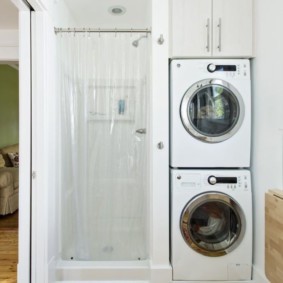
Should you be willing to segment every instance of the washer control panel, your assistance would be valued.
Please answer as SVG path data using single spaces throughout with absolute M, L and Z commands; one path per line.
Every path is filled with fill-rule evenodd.
M 239 69 L 239 65 L 217 65 L 212 63 L 207 66 L 207 70 L 212 73 L 213 72 L 236 72 L 237 70 L 237 66 Z
M 204 69 L 210 73 L 214 73 L 219 75 L 221 74 L 226 76 L 227 77 L 247 77 L 248 75 L 248 67 L 246 63 L 240 64 L 221 64 L 209 63 L 208 65 L 207 63 Z
M 244 191 L 248 191 L 249 189 L 249 185 L 248 176 L 244 175 L 240 176 L 220 176 L 210 175 L 206 177 L 204 181 L 205 181 L 206 185 L 217 186 L 221 185 L 222 188 L 225 187 L 228 189 L 234 190 L 239 189 L 243 189 Z
M 218 183 L 235 184 L 237 183 L 237 177 L 217 177 L 212 175 L 208 177 L 208 183 L 212 185 L 214 185 Z
M 173 179 L 176 187 L 180 189 L 191 190 L 198 190 L 202 189 L 211 190 L 224 190 L 228 192 L 233 192 L 231 191 L 240 192 L 246 192 L 251 190 L 250 172 L 246 170 L 239 170 L 239 172 L 232 170 L 223 171 L 213 170 L 203 170 L 203 173 L 196 170 L 176 170 Z

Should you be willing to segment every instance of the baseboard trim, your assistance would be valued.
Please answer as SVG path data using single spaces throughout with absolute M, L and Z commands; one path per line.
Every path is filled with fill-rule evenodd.
M 167 264 L 169 265 L 151 265 L 150 274 L 151 274 L 150 279 L 150 283 L 172 283 L 172 269 L 171 265 Z
M 266 277 L 263 271 L 259 270 L 258 268 L 254 266 L 253 269 L 253 281 L 256 283 L 270 283 L 270 282 Z
M 172 283 L 257 283 L 257 282 L 249 280 L 249 281 L 222 281 L 215 280 L 211 281 L 172 281 Z

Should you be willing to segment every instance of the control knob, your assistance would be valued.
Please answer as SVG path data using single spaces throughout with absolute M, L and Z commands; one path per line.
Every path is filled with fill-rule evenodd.
M 207 66 L 207 70 L 212 73 L 213 72 L 216 70 L 216 65 L 212 63 Z
M 212 185 L 215 185 L 217 182 L 217 178 L 214 176 L 209 176 L 208 179 L 208 183 Z

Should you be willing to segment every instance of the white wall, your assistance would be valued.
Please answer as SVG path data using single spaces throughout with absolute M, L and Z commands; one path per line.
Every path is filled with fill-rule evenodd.
M 54 34 L 53 27 L 45 13 L 42 12 L 32 13 L 33 52 L 32 99 L 32 171 L 36 172 L 36 176 L 32 181 L 32 276 L 32 282 L 53 282 L 51 278 L 48 278 L 46 265 L 48 264 L 50 270 L 55 262 L 59 250 L 57 237 L 58 231 L 58 213 L 57 209 L 58 195 L 58 186 L 56 178 L 58 168 L 56 154 L 56 133 L 55 128 L 56 122 L 55 107 L 54 103 L 56 95 L 55 90 L 55 65 L 56 59 Z M 54 272 L 49 273 L 54 275 Z
M 74 26 L 75 22 L 74 23 L 74 18 L 66 4 L 64 0 L 29 0 L 30 5 L 36 10 L 34 11 L 46 11 L 52 21 L 52 25 L 55 27 L 65 27 Z
M 30 282 L 30 247 L 31 249 L 30 240 L 30 197 L 31 179 L 30 181 L 31 171 L 30 165 L 31 163 L 31 153 L 30 149 L 31 141 L 31 116 L 30 118 L 31 108 L 30 102 L 31 100 L 31 86 L 30 82 L 31 78 L 30 53 L 30 11 L 19 1 L 19 57 L 19 117 L 20 123 L 19 128 L 21 164 L 19 172 L 19 179 L 21 188 L 19 192 L 19 211 L 21 212 L 19 216 L 19 241 L 18 256 L 17 279 L 18 283 L 25 282 Z
M 118 0 L 120 1 L 112 0 L 95 1 L 93 0 L 65 0 L 66 3 L 75 17 L 77 24 L 76 28 L 80 27 L 119 28 L 150 28 L 150 0 Z M 108 11 L 110 7 L 114 6 L 121 6 L 126 8 L 126 12 L 122 15 L 113 15 Z
M 10 30 L 4 29 L 0 29 L 0 60 L 3 61 L 18 61 L 19 59 L 19 34 L 18 30 L 14 30 L 8 29 Z
M 32 170 L 36 173 L 36 177 L 32 181 L 32 188 L 33 192 L 32 197 L 32 268 L 32 282 L 53 282 L 55 279 L 55 265 L 58 254 L 60 250 L 60 245 L 58 241 L 59 228 L 58 205 L 59 196 L 58 183 L 58 148 L 56 144 L 56 136 L 58 133 L 54 131 L 56 123 L 56 53 L 56 38 L 53 28 L 58 24 L 69 23 L 72 19 L 64 5 L 64 1 L 60 1 L 56 7 L 55 2 L 47 1 L 52 6 L 47 13 L 45 4 L 35 0 L 31 0 L 30 2 L 34 9 L 32 22 L 33 44 L 33 96 L 32 100 L 33 112 L 33 126 Z M 62 11 L 62 17 L 57 14 Z
M 151 207 L 150 211 L 151 215 L 151 282 L 168 282 L 172 277 L 172 271 L 169 262 L 169 110 L 169 97 L 168 80 L 169 76 L 168 72 L 169 42 L 169 16 L 169 0 L 163 1 L 161 6 L 159 0 L 152 0 L 151 10 L 152 12 L 152 64 L 151 71 L 152 83 L 151 88 L 152 98 L 151 102 L 150 129 L 151 182 Z M 161 35 L 164 37 L 164 44 L 158 44 L 158 41 Z M 165 147 L 158 150 L 158 145 L 161 141 Z
M 255 243 L 254 262 L 256 272 L 264 273 L 264 233 L 265 229 L 264 222 L 264 195 L 267 190 L 271 188 L 282 188 L 282 132 L 278 129 L 283 127 L 283 121 L 282 117 L 283 107 L 283 93 L 280 87 L 283 79 L 283 70 L 282 66 L 283 58 L 283 37 L 282 33 L 283 21 L 283 4 L 282 0 L 273 0 L 272 2 L 263 0 L 254 1 L 255 11 L 255 52 L 256 58 L 252 60 L 253 86 L 253 138 L 252 165 L 254 196 L 254 233 Z

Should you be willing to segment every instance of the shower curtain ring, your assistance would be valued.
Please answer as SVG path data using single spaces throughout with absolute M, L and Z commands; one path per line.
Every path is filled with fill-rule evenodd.
M 117 37 L 117 28 L 115 28 L 115 37 Z
M 99 30 L 99 39 L 101 36 L 100 31 L 100 27 Z
M 88 38 L 90 38 L 90 34 L 91 30 L 89 27 L 88 32 Z
M 132 37 L 133 33 L 133 28 L 131 28 L 131 32 L 130 36 Z

